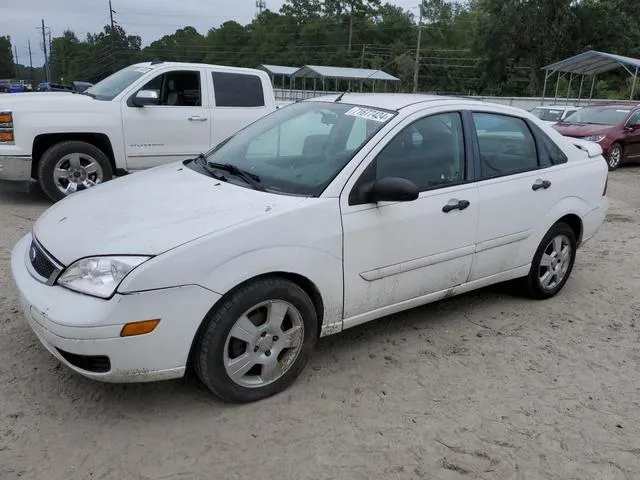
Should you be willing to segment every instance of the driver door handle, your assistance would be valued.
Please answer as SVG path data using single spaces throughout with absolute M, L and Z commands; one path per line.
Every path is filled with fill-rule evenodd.
M 466 200 L 451 199 L 442 209 L 443 213 L 448 213 L 456 209 L 462 211 L 469 207 L 470 202 Z
M 547 180 L 537 179 L 535 183 L 532 186 L 532 190 L 536 191 L 540 189 L 547 189 L 551 186 L 551 182 Z
M 196 116 L 198 115 L 194 116 L 188 117 L 188 120 L 191 121 L 197 121 L 202 122 L 207 121 L 207 119 L 206 117 Z

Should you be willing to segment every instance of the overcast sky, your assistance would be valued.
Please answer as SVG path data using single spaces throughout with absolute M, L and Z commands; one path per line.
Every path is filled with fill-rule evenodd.
M 70 29 L 83 40 L 87 32 L 98 33 L 109 20 L 108 0 L 0 0 L 0 35 L 10 35 L 12 42 L 17 48 L 18 59 L 21 64 L 28 64 L 28 40 L 31 43 L 34 67 L 43 64 L 42 42 L 39 28 L 42 17 L 54 37 L 61 35 L 64 30 Z M 128 33 L 140 35 L 143 41 L 143 46 L 186 25 L 190 25 L 205 34 L 210 28 L 232 19 L 244 24 L 249 23 L 256 14 L 256 0 L 112 0 L 116 20 Z M 408 8 L 418 4 L 419 0 L 394 0 L 389 2 Z M 284 0 L 266 0 L 269 10 L 278 11 Z

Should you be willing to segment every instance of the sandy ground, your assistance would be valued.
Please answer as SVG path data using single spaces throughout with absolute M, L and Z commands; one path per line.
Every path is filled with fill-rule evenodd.
M 303 376 L 284 394 L 253 405 L 231 406 L 220 403 L 193 379 L 145 385 L 105 385 L 86 380 L 59 365 L 38 342 L 22 318 L 10 274 L 10 249 L 48 204 L 42 195 L 0 185 L 0 479 L 145 479 L 210 480 L 255 478 L 302 479 L 640 479 L 640 296 L 640 167 L 622 168 L 610 176 L 610 216 L 600 233 L 580 251 L 572 278 L 558 298 L 543 302 L 525 301 L 497 287 L 403 313 L 321 341 L 314 358 Z

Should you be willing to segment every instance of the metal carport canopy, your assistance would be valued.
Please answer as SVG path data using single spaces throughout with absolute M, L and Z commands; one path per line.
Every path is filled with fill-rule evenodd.
M 570 73 L 582 75 L 594 75 L 606 72 L 622 66 L 633 76 L 633 72 L 626 67 L 630 65 L 633 69 L 640 68 L 640 60 L 634 58 L 608 53 L 591 50 L 541 68 L 546 71 Z
M 267 72 L 273 75 L 292 76 L 299 70 L 299 67 L 292 67 L 286 66 L 272 65 L 262 64 L 257 68 Z
M 395 81 L 400 81 L 400 79 L 389 74 L 381 70 L 355 68 L 337 67 L 325 66 L 305 65 L 295 72 L 294 76 L 300 78 L 330 78 L 344 80 L 372 80 Z
M 558 95 L 559 79 L 565 74 L 570 74 L 569 85 L 567 91 L 567 102 L 570 93 L 571 83 L 574 75 L 578 75 L 582 77 L 578 98 L 579 101 L 585 76 L 591 76 L 591 90 L 589 98 L 592 97 L 595 85 L 596 75 L 610 71 L 620 67 L 624 68 L 633 79 L 630 95 L 630 100 L 633 99 L 638 73 L 640 66 L 640 59 L 592 50 L 590 50 L 574 56 L 551 64 L 542 68 L 545 72 L 542 102 L 543 105 L 546 93 L 547 81 L 553 74 L 558 74 L 556 85 L 554 102 Z

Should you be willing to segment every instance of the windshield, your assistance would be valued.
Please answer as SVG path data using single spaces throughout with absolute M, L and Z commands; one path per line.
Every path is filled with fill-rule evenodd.
M 539 118 L 544 121 L 548 121 L 559 122 L 562 118 L 563 110 L 559 109 L 554 109 L 537 107 L 532 110 L 533 114 Z
M 566 118 L 563 122 L 570 123 L 583 123 L 609 125 L 615 125 L 622 124 L 629 114 L 630 113 L 630 109 L 611 107 L 586 107 L 579 110 Z
M 99 100 L 110 101 L 118 95 L 130 85 L 152 69 L 149 67 L 131 66 L 114 73 L 106 78 L 89 88 L 83 92 Z
M 340 103 L 312 102 L 301 102 L 280 109 L 245 128 L 202 157 L 210 165 L 230 165 L 249 173 L 258 180 L 259 186 L 267 191 L 295 195 L 318 196 L 364 144 L 384 125 L 395 116 L 395 112 Z M 238 185 L 247 186 L 246 182 L 239 181 Z

